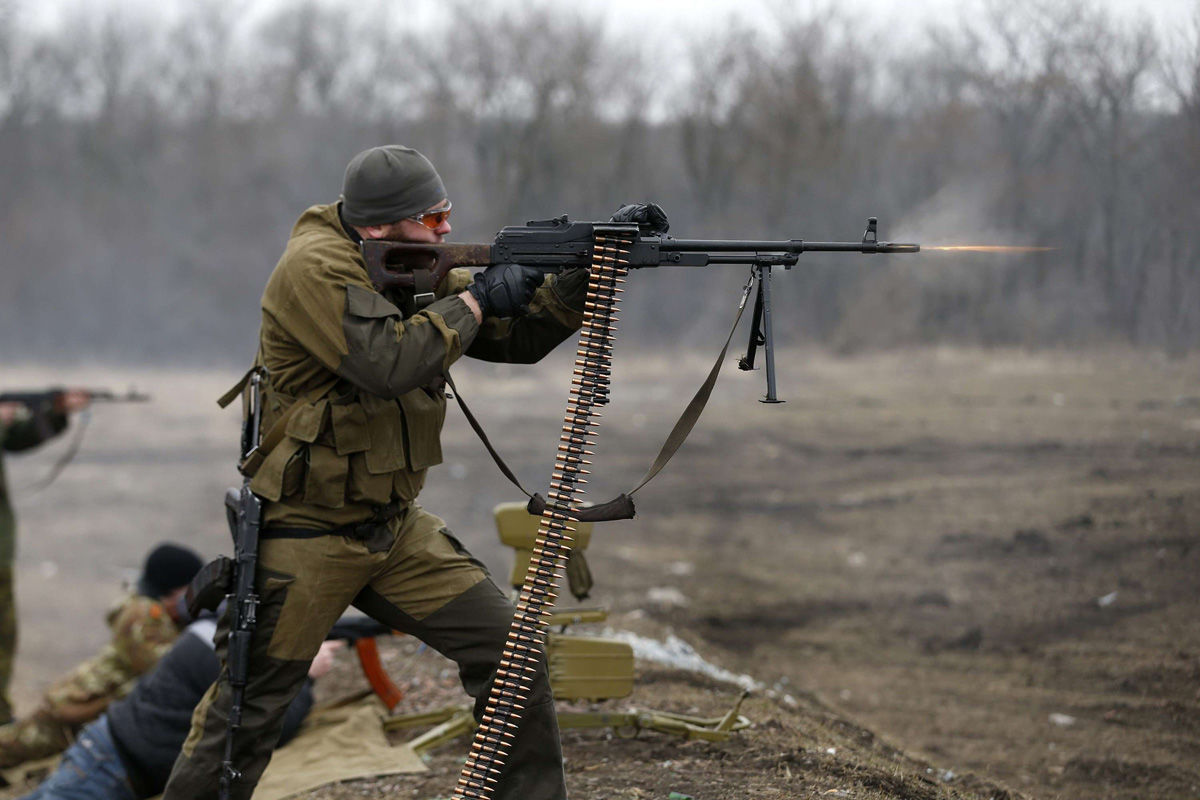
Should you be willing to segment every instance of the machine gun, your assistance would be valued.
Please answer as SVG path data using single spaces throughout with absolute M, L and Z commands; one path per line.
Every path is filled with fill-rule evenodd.
M 572 429 L 564 432 L 561 449 L 579 465 L 586 419 L 592 407 L 607 403 L 611 355 L 601 351 L 610 350 L 622 278 L 632 268 L 750 265 L 751 269 L 730 334 L 708 376 L 678 420 L 648 472 L 632 490 L 573 514 L 580 521 L 600 521 L 631 518 L 634 514 L 631 496 L 659 472 L 686 438 L 704 408 L 751 291 L 756 293 L 748 347 L 738 364 L 741 370 L 754 370 L 758 347 L 764 350 L 767 391 L 761 402 L 778 404 L 772 319 L 771 278 L 774 267 L 792 268 L 805 252 L 838 252 L 870 254 L 918 253 L 920 244 L 879 241 L 877 217 L 869 217 L 863 238 L 857 242 L 789 240 L 723 240 L 677 239 L 633 222 L 578 222 L 566 216 L 502 228 L 492 244 L 420 243 L 365 239 L 361 244 L 367 275 L 378 291 L 409 290 L 418 309 L 433 301 L 435 288 L 454 267 L 484 267 L 500 263 L 517 263 L 552 274 L 571 268 L 587 268 L 591 279 L 572 390 L 586 395 L 577 407 Z M 473 429 L 506 477 L 530 499 L 529 512 L 536 514 L 556 504 L 522 486 L 494 447 L 457 390 L 453 393 Z M 610 277 L 597 276 L 602 264 L 615 271 Z
M 547 497 L 528 492 L 495 451 L 455 390 L 466 417 L 502 471 L 531 500 L 527 510 L 539 519 L 533 553 L 517 597 L 515 616 L 472 745 L 454 793 L 454 800 L 489 800 L 508 756 L 512 730 L 519 727 L 528 695 L 528 676 L 536 671 L 562 568 L 569 557 L 578 523 L 631 518 L 635 514 L 631 496 L 656 475 L 684 441 L 704 408 L 751 291 L 756 288 L 755 321 L 741 369 L 753 369 L 757 347 L 764 347 L 767 377 L 766 403 L 777 403 L 770 287 L 772 268 L 794 266 L 803 252 L 917 253 L 920 245 L 878 242 L 876 218 L 871 218 L 861 242 L 832 242 L 674 239 L 648 225 L 620 222 L 574 222 L 564 216 L 501 229 L 492 244 L 406 243 L 366 239 L 361 246 L 368 275 L 378 290 L 409 289 L 417 309 L 435 300 L 434 290 L 452 268 L 517 263 L 549 272 L 585 267 L 589 282 L 571 389 Z M 637 486 L 610 501 L 586 508 L 578 497 L 598 418 L 596 407 L 608 404 L 615 325 L 626 273 L 631 269 L 668 266 L 703 267 L 715 265 L 749 265 L 752 272 L 744 287 L 733 326 L 713 369 L 674 427 L 647 474 Z M 727 729 L 737 716 L 735 708 L 717 727 Z
M 454 267 L 484 267 L 499 263 L 517 263 L 553 274 L 572 267 L 588 268 L 606 245 L 597 243 L 597 239 L 624 242 L 618 262 L 623 269 L 662 267 L 703 267 L 723 265 L 750 265 L 756 290 L 754 321 L 746 354 L 739 360 L 739 369 L 754 370 L 757 347 L 764 348 L 767 390 L 762 402 L 777 403 L 770 287 L 773 267 L 791 268 L 805 252 L 848 252 L 868 254 L 918 253 L 920 244 L 879 241 L 877 217 L 870 217 L 861 242 L 810 241 L 795 239 L 779 241 L 678 239 L 665 235 L 650 235 L 635 223 L 588 222 L 574 221 L 565 216 L 501 229 L 492 244 L 411 243 L 383 240 L 363 240 L 362 249 L 368 275 L 378 291 L 400 288 L 412 290 L 418 308 L 433 300 L 435 288 Z

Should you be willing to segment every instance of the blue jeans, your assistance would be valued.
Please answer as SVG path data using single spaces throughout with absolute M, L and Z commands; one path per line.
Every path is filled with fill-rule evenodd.
M 58 767 L 40 786 L 21 800 L 137 800 L 116 750 L 109 728 L 107 716 L 102 716 L 81 731 L 76 741 L 65 751 Z

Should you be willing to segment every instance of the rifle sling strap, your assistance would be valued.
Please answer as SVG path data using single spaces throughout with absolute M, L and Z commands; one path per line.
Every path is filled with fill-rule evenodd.
M 605 502 L 578 509 L 566 509 L 550 506 L 540 493 L 530 493 L 520 482 L 493 446 L 477 420 L 466 405 L 462 395 L 447 372 L 445 377 L 469 423 L 503 474 L 530 499 L 527 508 L 530 515 L 539 516 L 548 507 L 579 521 L 598 522 L 634 518 L 636 510 L 631 496 L 643 487 L 663 469 L 686 439 L 701 415 L 710 397 L 734 334 L 745 308 L 753 282 L 752 276 L 745 285 L 734 321 L 725 343 L 708 375 L 675 424 L 651 466 L 641 480 L 633 489 Z
M 745 285 L 734 321 L 725 343 L 708 375 L 675 424 L 651 466 L 641 480 L 633 489 L 605 502 L 580 509 L 564 509 L 550 506 L 540 493 L 531 493 L 525 488 L 492 444 L 478 421 L 468 407 L 449 373 L 444 375 L 467 420 L 501 471 L 529 499 L 528 512 L 538 517 L 548 507 L 580 521 L 598 522 L 634 518 L 636 510 L 631 497 L 663 469 L 686 439 L 701 415 L 711 395 L 734 333 L 744 311 L 753 282 L 752 277 Z M 294 412 L 309 398 L 305 397 L 292 404 L 263 437 L 259 445 L 243 462 L 240 468 L 245 477 L 253 477 L 265 458 L 282 439 L 288 422 Z M 249 380 L 254 367 L 219 401 L 223 408 L 238 395 Z
M 253 478 L 267 457 L 284 438 L 288 422 L 299 408 L 315 400 L 327 391 L 324 387 L 310 392 L 296 399 L 261 438 L 258 444 L 243 458 L 238 467 L 241 474 L 247 478 Z M 244 391 L 255 371 L 262 369 L 256 362 L 234 386 L 218 399 L 218 406 L 225 408 Z
M 242 377 L 225 393 L 217 400 L 219 407 L 223 409 L 227 407 L 238 397 L 241 395 L 248 384 L 252 375 L 259 367 L 257 361 L 254 365 L 246 371 Z

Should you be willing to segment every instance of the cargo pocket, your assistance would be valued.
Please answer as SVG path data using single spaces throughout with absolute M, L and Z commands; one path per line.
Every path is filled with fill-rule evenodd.
M 360 401 L 368 422 L 370 448 L 365 451 L 365 460 L 368 471 L 374 475 L 388 474 L 404 468 L 407 464 L 403 433 L 403 416 L 399 407 L 395 401 L 368 394 L 363 394 Z
M 272 502 L 279 501 L 282 497 L 299 491 L 304 472 L 304 442 L 285 436 L 261 464 L 251 481 L 250 487 L 253 492 L 263 498 Z
M 361 286 L 353 284 L 346 284 L 346 310 L 348 314 L 359 317 L 368 318 L 380 318 L 395 317 L 399 319 L 403 316 L 401 310 L 381 294 Z
M 304 488 L 304 503 L 327 508 L 341 508 L 345 505 L 348 473 L 348 457 L 338 455 L 334 447 L 320 444 L 310 444 L 308 448 L 308 465 Z
M 324 424 L 329 403 L 323 399 L 311 404 L 305 404 L 298 408 L 287 421 L 284 435 L 263 461 L 251 481 L 250 488 L 257 494 L 270 501 L 279 501 L 282 497 L 293 495 L 299 492 L 305 479 L 305 467 L 308 460 L 305 446 L 317 440 Z
M 362 405 L 356 402 L 344 405 L 335 404 L 330 406 L 332 424 L 337 454 L 343 456 L 369 449 L 371 441 L 367 415 Z
M 364 453 L 354 453 L 349 458 L 349 471 L 347 499 L 352 502 L 364 502 L 377 505 L 387 504 L 392 498 L 393 475 L 389 473 L 373 474 L 367 466 L 367 460 Z
M 281 480 L 281 497 L 287 497 L 292 496 L 300 492 L 304 485 L 306 460 L 305 452 L 300 448 L 288 459 L 283 469 Z
M 412 471 L 421 471 L 442 462 L 443 456 L 440 441 L 440 435 L 446 412 L 446 401 L 443 393 L 439 390 L 428 390 L 421 388 L 402 395 L 398 400 L 403 411 L 409 466 Z
M 373 474 L 368 467 L 368 455 L 373 441 L 367 412 L 359 402 L 345 405 L 330 405 L 334 438 L 337 454 L 348 459 L 348 475 L 346 491 L 346 499 L 351 502 L 365 502 L 375 504 L 385 504 L 391 499 L 391 479 L 389 474 Z
M 289 598 L 290 589 L 295 582 L 294 577 L 276 573 L 258 581 L 263 598 L 262 615 L 258 623 L 258 629 L 270 635 L 266 650 L 269 657 L 292 660 L 303 658 L 305 651 L 304 625 L 296 622 L 305 616 L 303 607 L 307 605 L 301 597 Z M 287 606 L 290 598 L 294 607 Z

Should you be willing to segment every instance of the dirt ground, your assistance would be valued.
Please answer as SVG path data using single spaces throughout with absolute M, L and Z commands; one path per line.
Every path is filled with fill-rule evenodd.
M 598 527 L 588 554 L 598 584 L 591 600 L 612 610 L 609 627 L 652 637 L 680 636 L 711 662 L 762 683 L 741 711 L 756 724 L 725 744 L 686 742 L 653 733 L 631 740 L 592 730 L 564 734 L 569 789 L 576 800 L 667 798 L 672 791 L 706 800 L 749 797 L 961 798 L 1195 798 L 1200 794 L 1200 450 L 1200 363 L 1132 353 L 1042 354 L 933 349 L 841 359 L 801 350 L 779 353 L 781 405 L 760 405 L 762 375 L 726 369 L 705 417 L 670 466 L 637 496 L 638 518 Z M 13 692 L 19 710 L 30 710 L 40 685 L 103 642 L 102 607 L 149 546 L 162 539 L 184 540 L 207 554 L 228 548 L 220 506 L 223 488 L 234 483 L 235 414 L 218 411 L 211 400 L 238 377 L 233 371 L 194 373 L 87 369 L 69 379 L 46 369 L 5 369 L 5 386 L 69 382 L 140 387 L 156 395 L 152 405 L 97 408 L 77 458 L 50 489 L 27 492 L 67 445 L 7 460 L 20 518 L 18 581 L 22 640 Z M 613 401 L 602 420 L 590 496 L 600 501 L 635 484 L 708 366 L 709 354 L 633 361 L 618 342 Z M 455 378 L 497 444 L 531 488 L 541 488 L 549 471 L 566 393 L 566 364 L 557 356 L 536 368 L 463 364 Z M 489 509 L 513 495 L 456 411 L 451 411 L 444 442 L 447 463 L 431 472 L 423 498 L 500 577 L 508 574 L 509 556 L 495 540 Z M 634 697 L 604 705 L 720 715 L 740 692 L 731 685 L 642 661 Z M 312 798 L 449 796 L 465 744 L 437 751 L 430 772 L 319 790 Z M 411 658 L 403 643 L 388 643 L 385 654 L 409 684 L 406 711 L 436 705 L 457 694 L 435 657 Z M 330 687 L 353 684 L 348 661 Z

